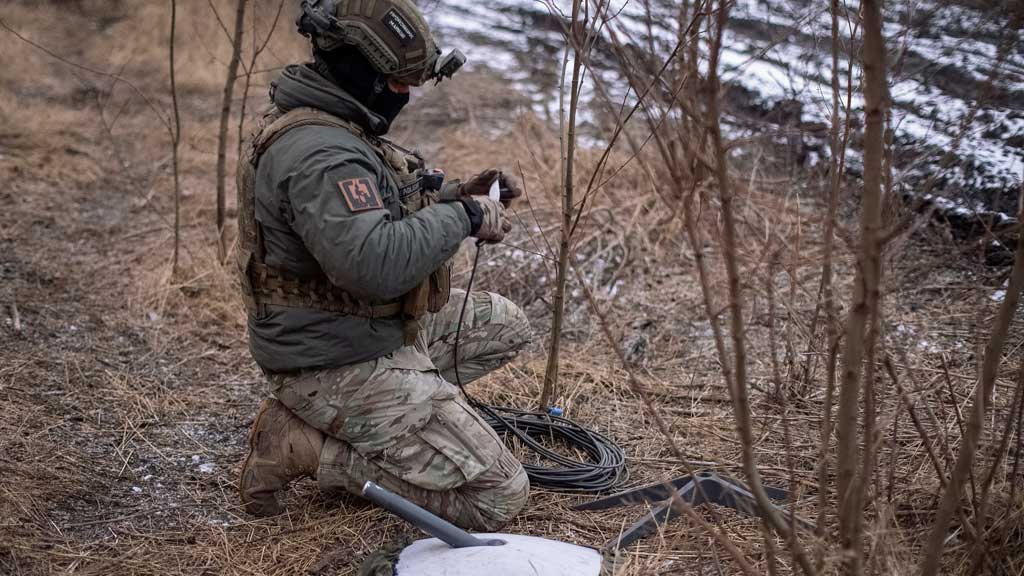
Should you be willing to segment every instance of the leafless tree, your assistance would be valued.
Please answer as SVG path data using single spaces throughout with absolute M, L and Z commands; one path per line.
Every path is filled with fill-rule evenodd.
M 170 130 L 172 143 L 172 163 L 174 187 L 174 242 L 172 272 L 177 275 L 179 267 L 179 253 L 181 230 L 181 219 L 180 215 L 181 199 L 179 152 L 181 135 L 181 119 L 179 106 L 175 73 L 175 45 L 177 14 L 177 0 L 171 0 L 171 12 L 169 50 L 169 63 L 170 85 L 172 100 L 173 126 Z
M 571 232 L 574 213 L 574 181 L 576 146 L 576 120 L 581 89 L 581 77 L 584 57 L 583 48 L 584 44 L 583 31 L 587 22 L 581 20 L 581 12 L 582 0 L 574 0 L 569 28 L 566 34 L 566 41 L 571 49 L 573 56 L 568 117 L 565 131 L 561 136 L 565 139 L 562 176 L 562 219 L 553 305 L 553 315 L 546 370 L 539 405 L 541 410 L 546 410 L 554 395 L 557 384 L 562 330 L 564 315 L 566 280 L 571 249 Z M 560 110 L 560 118 L 565 118 L 565 109 Z
M 218 236 L 218 254 L 222 263 L 226 256 L 226 248 L 224 243 L 225 207 L 226 203 L 225 194 L 227 167 L 226 152 L 227 148 L 228 124 L 230 116 L 235 83 L 237 79 L 240 62 L 247 0 L 237 0 L 234 27 L 234 32 L 231 38 L 232 52 L 228 67 L 223 93 L 220 117 L 217 160 L 216 221 Z

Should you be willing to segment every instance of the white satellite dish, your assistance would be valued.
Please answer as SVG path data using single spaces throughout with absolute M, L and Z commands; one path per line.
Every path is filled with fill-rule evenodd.
M 365 497 L 435 537 L 415 542 L 401 551 L 395 570 L 396 576 L 529 576 L 600 576 L 602 555 L 594 549 L 536 537 L 505 534 L 470 534 L 403 498 L 368 481 L 362 490 Z
M 599 552 L 593 549 L 536 537 L 504 534 L 474 534 L 479 538 L 504 541 L 504 545 L 463 548 L 453 548 L 439 539 L 434 538 L 417 541 L 402 551 L 395 569 L 396 576 L 496 576 L 600 576 L 602 558 Z

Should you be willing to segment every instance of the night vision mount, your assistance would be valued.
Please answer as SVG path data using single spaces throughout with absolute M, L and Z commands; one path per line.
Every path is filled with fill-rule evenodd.
M 434 79 L 436 83 L 440 83 L 444 78 L 450 78 L 466 63 L 467 59 L 460 49 L 455 48 L 444 56 L 439 56 L 435 61 L 432 79 Z
M 335 0 L 303 0 L 301 4 L 301 12 L 296 22 L 299 32 L 313 39 L 339 26 L 334 16 L 336 4 Z

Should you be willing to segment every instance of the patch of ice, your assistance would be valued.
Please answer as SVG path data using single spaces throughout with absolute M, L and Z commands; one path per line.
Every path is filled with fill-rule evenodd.
M 131 489 L 133 493 L 140 493 L 143 491 L 141 487 L 136 486 L 132 486 Z
M 212 473 L 216 468 L 215 464 L 211 463 L 204 463 L 199 466 L 199 471 L 203 473 L 208 474 Z
M 995 302 L 1003 302 L 1005 298 L 1006 294 L 1006 289 L 1000 289 L 992 293 L 989 298 Z

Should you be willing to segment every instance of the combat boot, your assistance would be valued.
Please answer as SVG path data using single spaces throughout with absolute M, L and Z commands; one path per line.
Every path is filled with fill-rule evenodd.
M 256 516 L 270 516 L 282 513 L 284 509 L 278 501 L 277 492 L 287 487 L 290 482 L 296 479 L 315 476 L 324 439 L 323 433 L 304 422 L 277 400 L 269 399 L 262 402 L 249 436 L 250 451 L 242 466 L 239 485 L 241 499 L 246 511 Z

